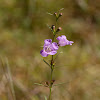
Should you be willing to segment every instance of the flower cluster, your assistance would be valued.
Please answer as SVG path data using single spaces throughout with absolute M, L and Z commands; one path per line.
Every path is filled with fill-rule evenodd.
M 66 36 L 64 35 L 60 36 L 59 35 L 56 39 L 58 40 L 58 43 L 54 42 L 52 44 L 52 39 L 46 39 L 44 42 L 43 50 L 40 51 L 40 53 L 43 57 L 47 57 L 49 55 L 55 55 L 56 54 L 59 47 L 60 46 L 73 45 L 71 44 L 75 42 L 67 40 Z

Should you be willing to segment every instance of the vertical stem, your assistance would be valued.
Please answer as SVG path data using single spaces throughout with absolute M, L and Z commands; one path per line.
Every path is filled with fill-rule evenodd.
M 52 63 L 53 59 L 53 55 L 52 54 L 51 66 L 51 72 L 50 77 L 50 81 L 49 92 L 50 90 L 49 96 L 49 100 L 51 100 L 51 94 L 52 86 L 52 82 L 53 70 L 53 64 Z
M 51 89 L 50 87 L 49 99 L 50 100 L 51 100 Z
M 52 81 L 53 71 L 54 67 L 53 63 L 54 63 L 53 59 L 53 55 L 52 54 L 51 63 L 51 68 L 50 81 L 49 92 L 50 92 L 49 95 L 49 99 L 47 100 L 51 100 L 51 96 L 52 84 L 53 86 Z M 53 37 L 52 42 L 53 42 L 56 34 L 54 34 Z M 57 17 L 56 20 L 55 29 L 57 26 Z
M 49 89 L 50 93 L 49 96 L 49 100 L 51 100 L 51 94 L 52 84 L 51 84 L 53 71 L 51 68 L 51 74 L 50 85 Z

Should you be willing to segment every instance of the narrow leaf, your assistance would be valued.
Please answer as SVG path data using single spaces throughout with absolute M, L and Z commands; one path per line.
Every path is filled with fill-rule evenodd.
M 48 28 L 53 32 L 53 31 L 49 25 L 47 23 Z
M 64 8 L 62 8 L 58 11 L 64 10 Z
M 52 15 L 54 15 L 48 12 L 47 13 L 47 14 Z
M 37 83 L 33 83 L 36 85 L 45 86 L 43 84 Z
M 64 85 L 62 84 L 70 83 L 68 82 L 63 82 L 65 83 L 54 84 L 53 86 Z
M 51 65 L 46 61 L 42 58 L 42 59 L 47 65 L 51 67 Z

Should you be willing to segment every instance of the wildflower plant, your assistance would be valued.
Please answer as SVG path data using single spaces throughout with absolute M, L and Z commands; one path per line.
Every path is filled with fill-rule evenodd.
M 56 19 L 56 24 L 51 26 L 52 27 L 49 27 L 53 35 L 53 38 L 51 39 L 46 39 L 44 40 L 44 44 L 43 48 L 40 52 L 41 56 L 44 57 L 46 57 L 50 55 L 51 57 L 50 63 L 49 63 L 45 60 L 43 59 L 45 58 L 41 59 L 50 67 L 51 74 L 50 72 L 50 78 L 49 82 L 46 82 L 46 84 L 49 88 L 49 92 L 50 90 L 48 100 L 51 100 L 51 94 L 52 88 L 54 84 L 55 79 L 54 81 L 53 78 L 53 73 L 55 65 L 55 59 L 57 56 L 54 58 L 54 55 L 57 54 L 57 51 L 60 47 L 68 45 L 71 45 L 75 42 L 67 40 L 66 36 L 64 35 L 63 35 L 56 37 L 56 34 L 60 33 L 58 32 L 62 30 L 62 28 L 60 27 L 57 28 L 57 23 L 59 19 L 62 15 L 62 13 L 59 13 L 59 10 L 56 14 L 56 11 L 54 14 L 50 14 L 50 13 L 48 14 L 53 15 Z M 54 42 L 55 40 L 56 38 L 58 42 Z M 39 84 L 37 83 L 35 84 L 41 85 L 43 84 Z M 48 98 L 44 99 L 47 100 L 47 99 Z M 57 85 L 56 83 L 55 85 Z

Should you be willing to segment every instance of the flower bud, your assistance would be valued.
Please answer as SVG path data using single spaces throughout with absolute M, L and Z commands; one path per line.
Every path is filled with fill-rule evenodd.
M 58 32 L 62 30 L 62 28 L 60 27 L 55 31 Z
M 61 14 L 60 12 L 59 17 L 62 16 L 62 12 Z
M 54 15 L 57 17 L 57 13 L 55 11 Z
M 58 17 L 59 19 L 62 15 L 62 14 L 61 12 Z
M 55 30 L 55 26 L 53 25 L 52 24 L 51 28 L 54 32 Z

